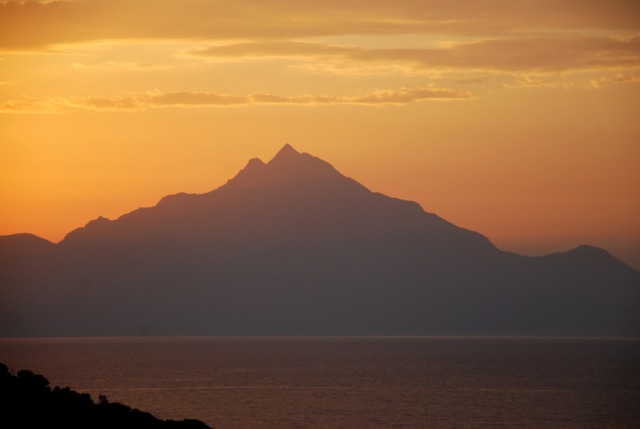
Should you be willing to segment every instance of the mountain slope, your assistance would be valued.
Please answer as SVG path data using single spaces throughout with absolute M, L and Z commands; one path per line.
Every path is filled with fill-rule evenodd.
M 473 245 L 487 248 L 494 247 L 481 235 L 458 228 L 433 214 L 427 214 L 415 203 L 395 199 L 371 192 L 356 182 L 342 175 L 329 164 L 308 154 L 300 154 L 287 145 L 267 164 L 254 159 L 234 178 L 217 190 L 201 195 L 179 194 L 163 198 L 156 207 L 137 210 L 123 216 L 115 222 L 100 218 L 69 234 L 61 243 L 62 247 L 72 246 L 87 237 L 91 239 L 116 240 L 174 238 L 181 240 L 207 241 L 230 239 L 236 242 L 241 239 L 258 240 L 263 239 L 293 241 L 304 239 L 322 239 L 339 233 L 351 235 L 412 234 L 421 231 L 445 242 L 459 238 L 477 242 Z
M 179 194 L 163 198 L 155 207 L 139 209 L 112 221 L 100 218 L 68 234 L 60 244 L 37 246 L 47 250 L 23 252 L 13 264 L 0 263 L 7 278 L 0 307 L 0 335 L 275 334 L 330 334 L 639 335 L 640 274 L 602 250 L 585 246 L 566 253 L 532 259 L 500 251 L 481 235 L 458 227 L 422 209 L 418 204 L 377 194 L 339 173 L 329 163 L 286 146 L 268 163 L 255 159 L 223 186 L 206 194 Z M 0 254 L 16 248 L 15 240 L 0 239 Z M 14 266 L 34 267 L 28 273 Z

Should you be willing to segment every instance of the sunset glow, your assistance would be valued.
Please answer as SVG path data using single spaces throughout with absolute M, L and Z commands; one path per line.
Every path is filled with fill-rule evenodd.
M 421 0 L 386 1 L 174 0 L 82 0 L 0 1 L 0 235 L 29 232 L 55 242 L 74 229 L 101 215 L 112 219 L 177 192 L 203 193 L 221 186 L 255 156 L 267 161 L 286 143 L 331 162 L 337 169 L 375 191 L 420 203 L 422 207 L 462 227 L 481 232 L 501 248 L 531 255 L 564 250 L 586 243 L 603 247 L 640 270 L 640 6 L 633 0 L 453 1 Z

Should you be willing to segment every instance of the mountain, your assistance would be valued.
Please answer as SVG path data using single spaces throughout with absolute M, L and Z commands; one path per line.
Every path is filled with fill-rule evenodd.
M 326 162 L 285 145 L 268 164 L 253 158 L 235 177 L 216 190 L 203 194 L 178 194 L 165 197 L 154 207 L 138 209 L 115 220 L 99 218 L 70 233 L 57 245 L 30 235 L 0 236 L 0 336 L 100 335 L 535 335 L 640 336 L 640 274 L 601 249 L 586 246 L 542 257 L 527 257 L 501 251 L 481 234 L 460 228 L 410 202 L 375 193 L 343 175 Z

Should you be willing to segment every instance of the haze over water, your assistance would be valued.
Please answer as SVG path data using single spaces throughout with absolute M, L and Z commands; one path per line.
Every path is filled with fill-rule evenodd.
M 14 371 L 25 368 L 45 375 L 53 385 L 68 386 L 78 391 L 91 393 L 95 400 L 101 393 L 111 400 L 148 411 L 161 418 L 197 418 L 218 429 L 279 428 L 319 428 L 546 427 L 638 427 L 640 423 L 640 340 L 482 338 L 372 337 L 237 337 L 170 338 L 0 339 L 0 359 Z

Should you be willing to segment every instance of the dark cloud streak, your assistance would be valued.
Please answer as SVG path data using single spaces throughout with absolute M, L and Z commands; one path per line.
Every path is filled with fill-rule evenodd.
M 234 38 L 257 39 L 295 39 L 318 36 L 412 34 L 438 34 L 501 37 L 528 32 L 544 33 L 558 29 L 623 31 L 637 31 L 640 20 L 640 9 L 634 0 L 528 0 L 514 1 L 492 0 L 406 0 L 399 2 L 384 0 L 308 1 L 285 2 L 278 0 L 216 1 L 202 0 L 109 0 L 44 1 L 10 1 L 0 3 L 0 48 L 7 50 L 41 49 L 58 44 L 86 42 L 108 39 L 172 39 L 217 40 Z
M 61 97 L 43 100 L 31 98 L 20 100 L 10 100 L 0 103 L 0 113 L 63 113 L 70 109 L 102 111 L 142 111 L 159 108 L 225 107 L 261 105 L 289 105 L 310 106 L 333 105 L 366 105 L 370 106 L 401 105 L 430 100 L 462 100 L 472 98 L 470 92 L 451 90 L 453 89 L 428 87 L 426 88 L 404 88 L 389 90 L 380 90 L 358 95 L 335 95 L 331 96 L 301 95 L 290 96 L 274 94 L 258 93 L 240 96 L 201 91 L 154 92 L 111 97 L 98 96 L 65 98 Z
M 623 38 L 566 35 L 553 37 L 531 37 L 515 39 L 494 39 L 454 45 L 450 47 L 421 49 L 369 49 L 298 42 L 263 42 L 239 43 L 194 50 L 191 54 L 215 58 L 242 58 L 249 57 L 260 58 L 307 57 L 311 60 L 324 59 L 328 57 L 336 57 L 346 62 L 377 63 L 395 63 L 409 65 L 415 68 L 478 69 L 513 72 L 518 71 L 565 71 L 600 68 L 636 67 L 640 66 L 640 37 Z

